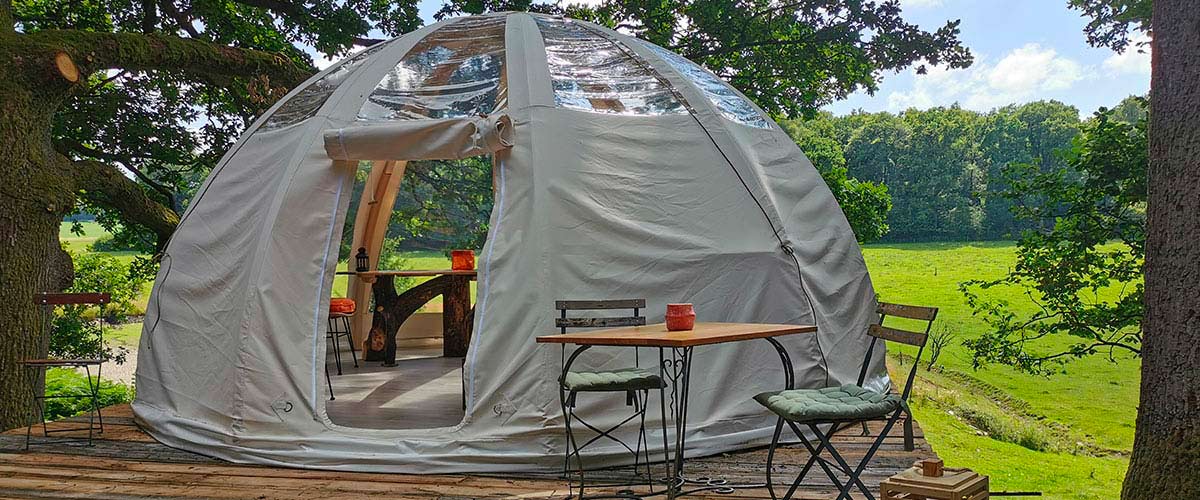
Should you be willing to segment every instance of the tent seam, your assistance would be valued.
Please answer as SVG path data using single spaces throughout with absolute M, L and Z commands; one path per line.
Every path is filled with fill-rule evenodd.
M 479 305 L 480 313 L 478 323 L 483 326 L 488 311 L 487 305 L 491 287 L 491 267 L 495 241 L 488 241 L 488 250 L 484 259 L 484 273 L 485 279 L 483 283 L 482 300 Z M 506 190 L 504 162 L 502 158 L 498 163 L 499 175 L 499 185 L 497 217 L 495 227 L 491 230 L 493 234 L 500 234 L 500 229 L 503 223 Z M 476 362 L 478 351 L 478 343 L 482 335 L 480 330 L 473 336 L 470 348 L 471 359 L 470 364 L 471 373 L 468 399 L 470 408 L 474 410 L 476 402 L 475 398 Z
M 333 233 L 336 228 L 338 207 L 345 183 L 344 180 L 338 183 L 338 187 L 334 197 L 333 209 L 334 217 L 331 217 L 325 243 L 325 250 L 322 259 L 319 276 L 319 285 L 316 289 L 316 302 L 314 307 L 313 322 L 312 387 L 312 398 L 311 403 L 314 414 L 318 412 L 317 403 L 318 399 L 317 388 L 317 363 L 319 347 L 320 330 L 319 318 L 321 312 L 322 296 L 324 289 L 324 283 L 328 265 L 328 259 L 332 242 Z M 336 161 L 333 166 L 338 166 Z

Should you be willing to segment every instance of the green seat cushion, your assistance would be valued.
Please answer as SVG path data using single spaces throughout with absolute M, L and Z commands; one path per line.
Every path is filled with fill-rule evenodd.
M 576 391 L 619 391 L 663 388 L 664 384 L 658 374 L 641 368 L 627 368 L 608 371 L 572 371 L 567 373 L 564 379 L 564 383 L 569 390 Z
M 796 422 L 818 422 L 868 419 L 882 417 L 901 407 L 902 401 L 900 397 L 894 394 L 883 394 L 854 385 L 847 385 L 817 389 L 801 389 L 767 392 L 755 396 L 755 400 L 783 418 Z

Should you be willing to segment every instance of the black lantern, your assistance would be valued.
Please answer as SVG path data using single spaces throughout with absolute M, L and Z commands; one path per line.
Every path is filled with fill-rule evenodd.
M 369 259 L 365 247 L 359 248 L 355 258 L 356 262 L 356 271 L 360 273 L 369 271 Z

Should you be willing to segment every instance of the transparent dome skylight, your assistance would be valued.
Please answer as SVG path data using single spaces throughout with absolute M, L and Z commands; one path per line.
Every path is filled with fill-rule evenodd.
M 504 61 L 504 38 L 506 17 L 502 15 L 466 18 L 432 32 L 414 46 L 404 58 L 387 74 L 373 91 L 358 113 L 358 121 L 386 121 L 433 118 L 456 118 L 490 113 L 494 110 L 501 85 L 502 68 Z
M 282 128 L 313 117 L 341 83 L 371 55 L 377 52 L 390 42 L 380 43 L 354 54 L 324 76 L 306 87 L 281 105 L 266 121 L 260 129 L 271 129 Z
M 748 100 L 741 96 L 728 84 L 701 66 L 675 53 L 671 52 L 656 45 L 642 40 L 637 41 L 662 58 L 678 72 L 697 86 L 718 109 L 724 117 L 737 123 L 759 128 L 770 128 L 769 122 Z
M 647 65 L 637 59 L 633 53 L 610 40 L 571 20 L 541 16 L 534 16 L 543 38 L 557 106 L 593 112 L 632 115 L 657 115 L 686 113 L 686 109 L 666 83 L 658 78 Z

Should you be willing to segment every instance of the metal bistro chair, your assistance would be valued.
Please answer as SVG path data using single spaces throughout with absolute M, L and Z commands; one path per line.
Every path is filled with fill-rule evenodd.
M 579 477 L 579 497 L 583 499 L 583 491 L 585 486 L 584 469 L 581 450 L 604 437 L 618 443 L 635 456 L 634 468 L 635 476 L 643 462 L 646 466 L 647 484 L 654 485 L 650 467 L 648 442 L 645 429 L 646 405 L 650 389 L 664 390 L 665 384 L 657 370 L 640 369 L 635 348 L 635 367 L 603 371 L 571 371 L 570 367 L 579 355 L 588 350 L 589 346 L 578 347 L 568 359 L 563 345 L 563 372 L 559 379 L 560 397 L 568 442 L 564 458 L 564 474 L 569 474 L 571 457 L 575 456 Z M 646 318 L 639 313 L 646 305 L 645 299 L 626 299 L 620 300 L 576 301 L 557 301 L 555 306 L 560 314 L 555 326 L 565 335 L 568 328 L 593 328 L 646 325 Z M 576 400 L 579 393 L 585 392 L 602 393 L 625 393 L 626 405 L 634 408 L 633 414 L 607 430 L 602 430 L 588 423 L 575 413 Z M 612 434 L 615 430 L 635 419 L 639 419 L 638 443 L 632 448 Z M 614 317 L 568 317 L 568 311 L 594 311 L 632 308 L 632 316 Z M 571 424 L 576 421 L 597 434 L 581 445 Z
M 797 389 L 762 393 L 753 398 L 779 416 L 767 460 L 767 483 L 772 499 L 776 498 L 771 479 L 773 460 L 785 422 L 808 450 L 811 456 L 783 498 L 791 498 L 814 463 L 818 463 L 840 492 L 838 500 L 851 498 L 850 491 L 855 485 L 868 500 L 875 498 L 859 478 L 866 466 L 882 444 L 896 422 L 905 416 L 905 448 L 912 450 L 911 418 L 907 403 L 922 352 L 932 324 L 937 314 L 938 308 L 879 303 L 877 309 L 880 316 L 879 324 L 869 326 L 868 334 L 873 337 L 856 384 L 818 389 Z M 902 394 L 882 393 L 862 387 L 876 343 L 881 339 L 919 347 Z M 834 447 L 830 439 L 838 429 L 860 423 L 865 427 L 867 421 L 885 421 L 885 426 L 857 466 L 852 468 Z M 924 334 L 882 326 L 888 315 L 926 322 Z M 815 447 L 798 426 L 805 425 L 817 438 L 819 445 Z M 848 480 L 843 484 L 835 474 L 835 470 L 847 476 Z M 820 456 L 827 449 L 833 461 Z M 829 432 L 822 432 L 818 425 L 828 425 Z
M 33 402 L 28 413 L 25 449 L 29 449 L 33 427 L 35 423 L 34 415 L 35 409 L 43 429 L 43 436 L 49 438 L 51 434 L 58 433 L 88 431 L 88 446 L 92 445 L 93 433 L 103 433 L 103 421 L 99 404 L 100 372 L 103 361 L 104 305 L 111 302 L 111 296 L 106 293 L 39 293 L 34 296 L 34 303 L 38 305 L 42 312 L 42 319 L 39 323 L 44 327 L 51 325 L 54 317 L 54 309 L 59 306 L 86 306 L 95 305 L 99 307 L 98 324 L 96 331 L 98 350 L 95 358 L 75 359 L 44 358 L 40 359 L 23 359 L 18 363 L 27 369 Z M 50 399 L 87 399 L 91 401 L 91 409 L 87 426 L 79 426 L 51 429 L 46 425 L 44 401 Z M 39 390 L 39 381 L 43 372 L 52 367 L 84 368 L 88 387 L 88 394 L 46 394 L 44 386 Z M 91 378 L 91 369 L 94 365 L 96 369 L 96 379 Z M 54 334 L 53 327 L 44 337 Z

